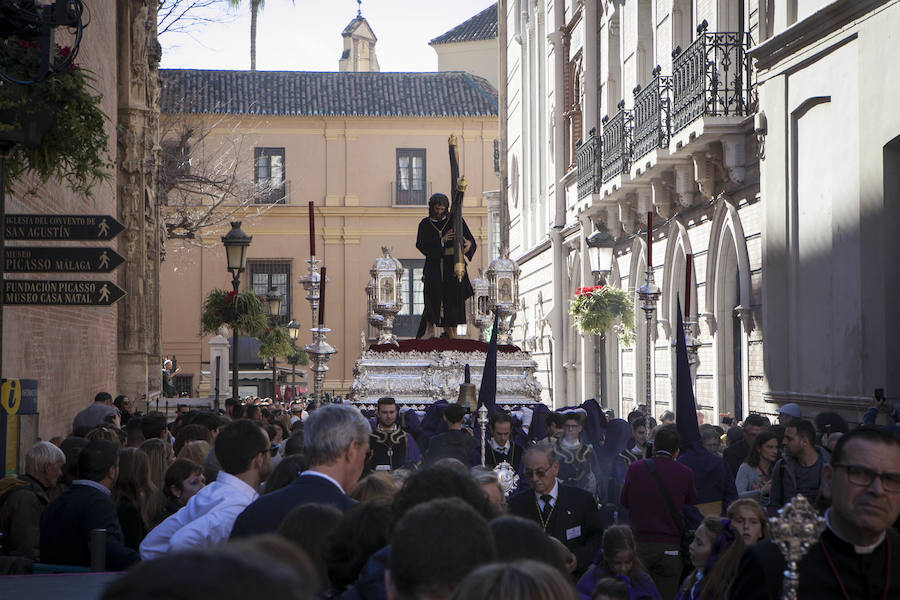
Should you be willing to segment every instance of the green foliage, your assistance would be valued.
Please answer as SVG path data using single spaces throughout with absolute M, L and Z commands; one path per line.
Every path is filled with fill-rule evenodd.
M 310 361 L 308 354 L 304 350 L 294 347 L 291 352 L 286 358 L 287 362 L 292 365 L 299 365 L 303 366 L 308 365 Z
M 239 332 L 248 335 L 257 336 L 265 332 L 268 320 L 263 302 L 253 291 L 229 292 L 219 289 L 213 289 L 209 294 L 203 306 L 201 317 L 201 334 L 215 333 L 221 325 L 226 325 Z
M 259 338 L 260 342 L 259 357 L 266 359 L 273 359 L 279 357 L 287 357 L 291 355 L 294 350 L 289 334 L 285 328 L 281 327 L 269 327 Z
M 596 286 L 591 288 L 580 288 L 577 292 L 575 299 L 571 301 L 569 313 L 573 315 L 576 327 L 584 334 L 592 335 L 607 333 L 618 321 L 621 325 L 620 338 L 627 345 L 633 337 L 634 319 L 634 312 L 632 295 L 628 291 L 608 286 Z
M 30 122 L 49 120 L 50 126 L 37 147 L 19 147 L 10 157 L 7 163 L 7 181 L 8 189 L 26 173 L 36 173 L 44 184 L 53 177 L 59 178 L 75 192 L 91 197 L 93 184 L 109 179 L 110 159 L 108 153 L 109 139 L 105 127 L 107 117 L 100 108 L 102 96 L 92 87 L 93 74 L 72 63 L 61 72 L 33 85 L 22 85 L 3 82 L 0 86 L 0 112 L 4 113 L 0 127 L 0 134 L 17 129 Z M 35 77 L 40 71 L 41 49 L 35 43 L 11 39 L 0 42 L 0 63 L 8 74 L 18 79 L 27 80 Z M 70 53 L 70 49 L 57 46 L 55 54 L 51 59 L 55 65 L 61 65 Z

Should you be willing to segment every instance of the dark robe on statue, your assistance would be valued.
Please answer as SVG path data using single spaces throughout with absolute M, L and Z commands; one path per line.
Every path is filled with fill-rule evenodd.
M 442 235 L 452 228 L 453 219 L 452 215 L 435 222 L 429 217 L 423 218 L 418 227 L 416 247 L 425 257 L 423 272 L 424 288 L 424 309 L 418 337 L 423 336 L 425 323 L 429 322 L 441 327 L 450 327 L 467 323 L 465 305 L 467 299 L 475 294 L 467 274 L 460 283 L 454 272 L 453 240 L 448 241 L 446 245 L 441 244 Z M 466 255 L 467 260 L 472 259 L 476 250 L 476 243 L 467 225 L 463 219 L 464 237 L 471 245 Z

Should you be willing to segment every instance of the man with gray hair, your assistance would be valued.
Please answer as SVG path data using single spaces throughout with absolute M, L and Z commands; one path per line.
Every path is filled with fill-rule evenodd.
M 25 455 L 25 474 L 0 480 L 0 533 L 4 534 L 3 547 L 4 553 L 13 556 L 20 556 L 38 560 L 40 550 L 40 516 L 55 488 L 66 460 L 65 455 L 59 448 L 48 442 L 38 442 Z
M 361 475 L 369 447 L 370 425 L 357 408 L 347 405 L 331 404 L 313 411 L 304 426 L 304 453 L 311 466 L 308 470 L 302 472 L 294 482 L 270 494 L 266 494 L 248 506 L 236 519 L 230 538 L 276 531 L 284 518 L 293 508 L 302 504 L 315 503 L 332 505 L 344 512 L 357 503 L 345 494 L 357 481 Z
M 577 560 L 576 576 L 583 575 L 600 546 L 602 538 L 602 525 L 595 500 L 590 493 L 578 488 L 561 484 L 558 480 L 559 464 L 553 444 L 543 441 L 528 448 L 523 457 L 524 475 L 531 487 L 512 496 L 509 501 L 509 513 L 538 523 L 546 533 L 558 540 L 574 554 Z

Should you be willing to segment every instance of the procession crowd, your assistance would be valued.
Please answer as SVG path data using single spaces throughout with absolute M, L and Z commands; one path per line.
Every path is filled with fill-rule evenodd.
M 619 420 L 603 412 L 594 400 L 553 412 L 541 404 L 511 412 L 494 409 L 483 437 L 476 419 L 459 405 L 438 400 L 422 413 L 399 409 L 394 399 L 384 398 L 369 412 L 347 405 L 226 404 L 226 414 L 182 407 L 171 424 L 163 413 L 134 414 L 129 399 L 102 393 L 76 417 L 70 437 L 37 443 L 26 455 L 26 474 L 0 480 L 0 573 L 29 573 L 35 564 L 89 567 L 97 530 L 105 530 L 105 569 L 124 572 L 103 593 L 107 600 L 169 597 L 235 599 L 251 594 L 283 598 L 404 599 L 474 598 L 521 599 L 657 599 L 780 598 L 786 566 L 771 519 L 799 493 L 825 521 L 824 530 L 798 564 L 800 598 L 900 598 L 900 541 L 895 528 L 900 508 L 900 441 L 895 426 L 862 425 L 853 429 L 835 412 L 804 419 L 798 405 L 783 405 L 776 425 L 760 414 L 720 425 L 674 422 L 674 414 L 663 414 L 658 425 L 644 406 Z

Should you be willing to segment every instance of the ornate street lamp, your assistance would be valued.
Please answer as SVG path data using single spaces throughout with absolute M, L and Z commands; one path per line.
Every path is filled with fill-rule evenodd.
M 227 269 L 232 275 L 232 282 L 233 290 L 237 293 L 240 283 L 240 273 L 244 271 L 246 264 L 247 250 L 252 240 L 252 236 L 248 236 L 241 228 L 241 221 L 231 222 L 232 229 L 221 240 L 226 249 Z M 239 382 L 238 347 L 238 331 L 233 328 L 232 355 L 232 397 L 235 402 L 239 402 L 239 393 L 238 388 Z
M 265 297 L 266 304 L 271 326 L 276 327 L 277 321 L 280 316 L 283 300 L 283 296 L 278 291 L 277 287 L 271 286 Z M 277 357 L 272 356 L 272 383 L 273 385 L 272 396 L 273 402 L 277 394 Z
M 286 328 L 290 337 L 293 350 L 292 355 L 288 359 L 292 367 L 291 374 L 292 395 L 296 390 L 296 384 L 295 380 L 297 360 L 297 353 L 296 342 L 298 341 L 301 326 L 299 320 L 292 320 L 287 324 Z
M 615 240 L 614 236 L 603 226 L 599 225 L 597 229 L 591 234 L 586 239 L 588 259 L 591 270 L 595 278 L 595 282 L 600 285 L 606 285 L 606 279 L 611 270 Z

